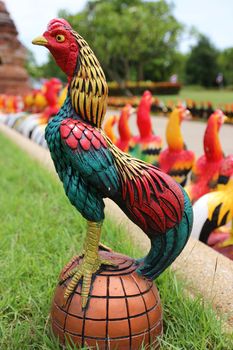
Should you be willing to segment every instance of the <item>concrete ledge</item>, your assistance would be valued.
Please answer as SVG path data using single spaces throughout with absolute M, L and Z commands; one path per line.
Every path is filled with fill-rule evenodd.
M 190 238 L 188 243 L 182 253 L 172 265 L 172 269 L 183 279 L 188 282 L 188 289 L 192 294 L 202 296 L 204 300 L 211 303 L 216 310 L 226 317 L 229 327 L 233 327 L 233 262 L 195 239 Z M 15 131 L 0 123 L 0 131 L 4 134 L 32 157 L 38 161 L 51 172 L 55 173 L 54 165 L 50 157 L 49 151 L 44 149 Z M 149 240 L 145 234 L 135 225 L 131 222 L 115 203 L 110 200 L 106 200 L 106 213 L 114 219 L 118 221 L 118 224 L 123 226 L 132 238 L 135 244 L 139 245 L 144 252 L 148 251 L 150 244 Z
M 176 273 L 188 282 L 188 290 L 193 294 L 202 296 L 207 302 L 211 303 L 216 310 L 226 318 L 226 321 L 232 332 L 233 322 L 233 262 L 229 259 L 210 248 L 206 245 L 194 239 L 190 239 L 184 250 L 173 264 L 173 268 Z

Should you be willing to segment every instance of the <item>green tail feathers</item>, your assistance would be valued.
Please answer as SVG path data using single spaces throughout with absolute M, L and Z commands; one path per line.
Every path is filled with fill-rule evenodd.
M 158 235 L 155 239 L 151 240 L 151 248 L 147 256 L 141 261 L 140 260 L 141 266 L 136 270 L 139 274 L 144 276 L 149 279 L 154 279 L 160 275 L 166 268 L 170 266 L 172 262 L 176 259 L 183 249 L 186 244 L 191 232 L 193 220 L 193 215 L 192 206 L 188 197 L 185 191 L 183 189 L 184 199 L 184 211 L 182 219 L 180 223 L 171 229 L 170 229 L 164 234 Z

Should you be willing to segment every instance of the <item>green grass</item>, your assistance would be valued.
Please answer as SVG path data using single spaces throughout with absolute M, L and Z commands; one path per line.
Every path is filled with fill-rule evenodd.
M 0 134 L 0 201 L 1 205 L 0 216 L 0 339 L 0 350 L 29 350 L 59 350 L 58 342 L 51 338 L 48 320 L 48 315 L 52 296 L 60 270 L 69 259 L 80 251 L 85 226 L 85 222 L 67 200 L 61 185 L 55 178 L 2 136 Z M 217 350 L 228 350 L 233 349 L 233 339 L 223 333 L 221 322 L 217 320 L 213 311 L 208 307 L 203 307 L 201 300 L 188 298 L 182 291 L 182 285 L 169 270 L 159 278 L 158 283 L 164 308 L 164 337 L 161 342 L 163 350 L 173 349 L 202 350 L 210 349 Z M 113 226 L 109 219 L 104 226 L 102 241 L 117 251 L 133 256 L 139 256 L 139 249 L 135 248 L 117 225 Z
M 212 102 L 215 108 L 220 107 L 224 108 L 224 104 L 233 104 L 233 91 L 231 91 L 224 89 L 219 90 L 217 89 L 205 89 L 201 87 L 195 86 L 184 86 L 178 95 L 162 95 L 158 96 L 160 100 L 164 101 L 166 103 L 171 100 L 176 102 L 180 100 L 182 101 L 186 101 L 187 99 L 191 99 L 198 103 L 203 102 L 208 102 L 208 101 Z

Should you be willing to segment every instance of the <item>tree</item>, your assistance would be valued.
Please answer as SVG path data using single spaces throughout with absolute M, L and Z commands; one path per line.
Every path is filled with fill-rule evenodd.
M 232 48 L 228 48 L 221 52 L 218 60 L 221 73 L 222 72 L 224 79 L 224 83 L 233 85 L 233 46 Z
M 182 31 L 182 25 L 176 20 L 172 14 L 172 6 L 164 0 L 153 2 L 146 2 L 142 0 L 96 0 L 94 1 L 89 1 L 83 11 L 75 15 L 72 15 L 65 11 L 60 11 L 59 16 L 66 18 L 71 24 L 88 42 L 93 49 L 101 63 L 109 80 L 115 80 L 124 85 L 124 81 L 131 79 L 143 80 L 145 78 L 151 80 L 157 79 L 161 80 L 168 77 L 167 69 L 170 65 L 175 54 L 179 36 Z
M 196 45 L 192 49 L 189 57 L 186 64 L 186 78 L 188 83 L 193 84 L 197 84 L 202 85 L 206 87 L 209 87 L 214 85 L 216 81 L 216 77 L 219 71 L 219 67 L 217 62 L 218 56 L 218 52 L 217 50 L 206 36 L 200 35 L 199 39 Z

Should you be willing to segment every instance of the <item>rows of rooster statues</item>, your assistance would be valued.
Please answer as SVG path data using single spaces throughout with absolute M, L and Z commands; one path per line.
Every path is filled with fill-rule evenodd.
M 133 136 L 130 128 L 129 119 L 136 110 L 127 103 L 121 110 L 120 117 L 113 115 L 109 117 L 104 126 L 104 130 L 113 143 L 123 151 L 152 164 L 160 168 L 176 180 L 180 185 L 184 186 L 193 204 L 194 214 L 194 222 L 192 235 L 233 260 L 233 155 L 224 156 L 218 133 L 222 124 L 228 120 L 221 110 L 214 111 L 208 119 L 204 137 L 204 154 L 196 160 L 194 152 L 188 150 L 181 132 L 181 124 L 183 120 L 190 119 L 190 112 L 184 106 L 180 105 L 171 111 L 166 128 L 166 134 L 167 148 L 163 149 L 162 140 L 160 136 L 154 134 L 152 127 L 151 108 L 154 99 L 149 91 L 145 91 L 140 101 L 137 111 L 137 124 L 139 135 Z M 53 78 L 45 82 L 41 90 L 36 90 L 22 98 L 15 96 L 8 96 L 0 95 L 0 121 L 22 133 L 44 147 L 47 147 L 44 135 L 45 128 L 49 119 L 56 115 L 66 96 L 66 90 L 58 79 Z M 115 129 L 118 125 L 118 136 L 116 136 Z
M 30 138 L 43 147 L 47 148 L 46 142 L 44 136 L 45 128 L 50 118 L 57 114 L 65 99 L 66 95 L 66 86 L 64 89 L 60 80 L 56 78 L 51 78 L 44 83 L 41 89 L 36 89 L 27 94 L 23 97 L 17 96 L 0 95 L 0 120 L 10 127 L 13 128 L 21 133 L 25 136 Z

